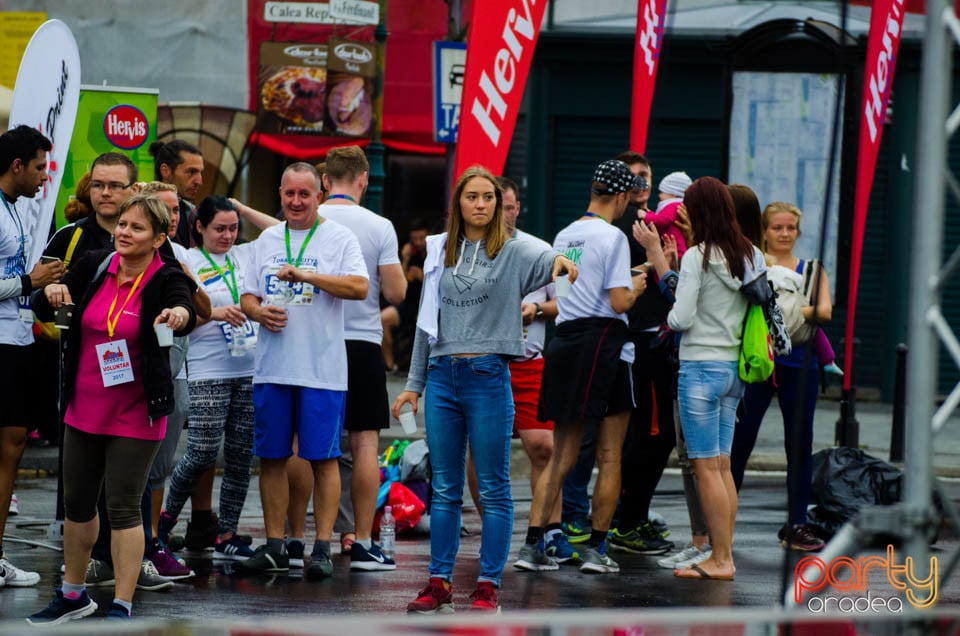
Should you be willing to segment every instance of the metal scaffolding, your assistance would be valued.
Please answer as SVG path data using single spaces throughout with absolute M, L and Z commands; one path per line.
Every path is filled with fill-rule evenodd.
M 921 114 L 917 134 L 917 164 L 914 207 L 917 220 L 912 241 L 911 283 L 907 385 L 907 429 L 902 500 L 898 505 L 863 509 L 859 516 L 841 529 L 819 556 L 825 564 L 838 557 L 856 554 L 878 536 L 892 536 L 901 540 L 907 557 L 911 557 L 917 576 L 928 577 L 930 565 L 929 542 L 935 534 L 939 516 L 934 507 L 933 440 L 950 415 L 960 404 L 960 382 L 956 385 L 940 408 L 935 409 L 938 380 L 938 338 L 955 363 L 960 367 L 960 342 L 941 311 L 941 298 L 947 283 L 960 269 L 960 245 L 941 266 L 944 235 L 946 190 L 960 202 L 960 183 L 948 168 L 948 141 L 960 127 L 960 104 L 950 110 L 954 45 L 960 46 L 960 22 L 949 0 L 927 0 L 927 17 L 920 91 Z M 960 548 L 956 548 L 944 561 L 938 561 L 938 590 L 960 562 Z M 941 503 L 956 525 L 960 528 L 960 514 L 947 496 L 940 496 Z M 923 631 L 919 625 L 907 622 L 906 631 Z M 787 608 L 795 603 L 789 593 L 784 603 Z

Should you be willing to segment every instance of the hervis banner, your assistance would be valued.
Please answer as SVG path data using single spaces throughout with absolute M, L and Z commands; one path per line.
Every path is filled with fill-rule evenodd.
M 39 259 L 45 246 L 54 216 L 57 196 L 62 184 L 62 174 L 76 118 L 80 90 L 81 68 L 78 48 L 73 34 L 64 22 L 54 19 L 43 23 L 30 40 L 22 58 L 14 88 L 9 124 L 10 128 L 23 124 L 36 128 L 52 142 L 52 149 L 47 158 L 49 179 L 34 199 L 20 198 L 16 204 L 30 238 L 26 268 L 29 272 Z
M 62 169 L 62 185 L 56 203 L 57 227 L 66 223 L 63 213 L 64 207 L 74 193 L 78 180 L 90 170 L 92 163 L 97 156 L 107 152 L 119 152 L 128 156 L 137 167 L 139 181 L 153 181 L 154 162 L 148 148 L 156 138 L 156 125 L 158 105 L 158 89 L 83 85 L 80 91 L 76 122 L 68 153 Z

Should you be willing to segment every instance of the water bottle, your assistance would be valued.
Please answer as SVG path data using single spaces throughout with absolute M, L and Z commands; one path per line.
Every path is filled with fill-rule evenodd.
M 395 543 L 396 525 L 395 520 L 392 514 L 392 507 L 387 505 L 381 518 L 380 527 L 380 546 L 383 553 L 386 557 L 394 558 L 395 550 Z

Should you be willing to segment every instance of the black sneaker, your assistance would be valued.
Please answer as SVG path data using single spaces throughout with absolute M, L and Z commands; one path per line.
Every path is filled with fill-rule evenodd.
M 288 572 L 289 568 L 289 557 L 285 549 L 282 553 L 271 550 L 268 545 L 262 545 L 254 551 L 253 556 L 244 561 L 237 561 L 233 568 L 239 573 L 265 573 Z
M 644 555 L 659 555 L 664 554 L 673 548 L 673 543 L 662 538 L 659 532 L 648 521 L 636 527 L 623 532 L 618 528 L 611 530 L 608 536 L 608 544 L 612 550 Z
M 323 550 L 318 550 L 316 545 L 311 556 L 311 561 L 305 572 L 307 579 L 319 579 L 333 576 L 333 565 L 330 555 L 325 553 Z M 354 542 L 354 546 L 360 545 Z
M 25 620 L 29 625 L 53 625 L 83 618 L 92 614 L 97 610 L 98 606 L 88 595 L 85 589 L 78 599 L 67 599 L 63 596 L 62 589 L 58 588 L 55 592 L 55 597 L 45 609 L 32 615 Z
M 305 546 L 302 541 L 294 539 L 288 539 L 286 542 L 289 561 L 289 567 L 303 569 L 306 562 L 304 562 Z
M 824 541 L 815 535 L 807 524 L 798 524 L 789 528 L 785 527 L 780 530 L 778 536 L 781 540 L 781 544 L 784 548 L 796 551 L 815 552 L 822 550 L 825 545 Z
M 210 518 L 205 526 L 188 522 L 186 532 L 184 538 L 184 545 L 188 550 L 195 551 L 203 551 L 214 548 L 218 537 L 218 527 L 219 521 L 216 513 L 211 513 Z
M 132 614 L 123 606 L 115 602 L 112 602 L 110 609 L 106 615 L 107 620 L 127 620 L 132 619 Z

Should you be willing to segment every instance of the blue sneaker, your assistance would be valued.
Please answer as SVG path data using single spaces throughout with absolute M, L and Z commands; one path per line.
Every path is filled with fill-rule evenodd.
M 254 555 L 254 551 L 245 542 L 235 535 L 229 539 L 224 541 L 218 538 L 215 546 L 214 555 L 214 560 L 246 560 Z
M 568 563 L 573 564 L 577 564 L 581 562 L 580 553 L 571 544 L 563 532 L 556 534 L 546 545 L 545 554 L 560 564 Z
M 396 569 L 395 561 L 391 558 L 386 556 L 376 543 L 372 543 L 369 550 L 365 549 L 359 542 L 354 542 L 351 548 L 350 556 L 351 562 L 350 568 L 353 570 L 376 571 L 391 571 Z
M 97 610 L 98 606 L 88 595 L 85 589 L 78 599 L 68 599 L 63 596 L 62 589 L 58 588 L 55 592 L 55 597 L 45 609 L 32 615 L 25 620 L 31 625 L 53 625 L 83 618 L 92 614 Z
M 569 542 L 575 544 L 587 542 L 590 538 L 592 530 L 590 518 L 585 517 L 568 522 L 563 522 L 561 526 L 568 539 Z
M 108 613 L 106 615 L 107 620 L 128 620 L 132 619 L 132 613 L 128 611 L 125 607 L 115 602 L 113 602 Z

